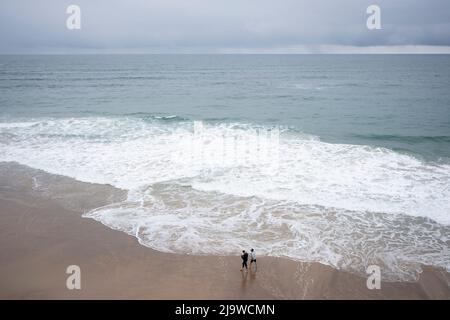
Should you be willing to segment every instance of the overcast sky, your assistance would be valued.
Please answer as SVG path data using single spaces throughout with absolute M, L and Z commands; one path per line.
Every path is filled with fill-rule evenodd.
M 125 52 L 237 53 L 356 52 L 450 52 L 450 0 L 285 0 L 69 0 L 0 0 L 0 53 L 83 53 L 106 52 L 120 53 Z M 76 3 L 81 9 L 81 30 L 68 30 L 66 26 L 66 7 Z M 381 7 L 381 30 L 368 30 L 366 26 L 367 15 L 366 10 L 371 3 Z

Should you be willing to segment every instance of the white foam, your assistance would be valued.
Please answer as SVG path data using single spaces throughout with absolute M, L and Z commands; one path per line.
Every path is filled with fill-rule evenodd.
M 450 166 L 424 163 L 410 156 L 400 154 L 386 149 L 363 146 L 324 143 L 319 141 L 286 139 L 280 144 L 280 164 L 275 176 L 264 175 L 261 167 L 253 167 L 244 169 L 234 168 L 227 172 L 215 175 L 214 179 L 200 177 L 194 178 L 193 187 L 205 191 L 215 191 L 242 196 L 257 196 L 268 198 L 293 201 L 302 204 L 309 204 L 350 210 L 392 213 L 401 213 L 409 215 L 428 217 L 445 224 L 450 224 L 450 189 L 445 187 L 450 186 Z
M 141 244 L 166 252 L 202 254 L 235 254 L 243 248 L 257 248 L 259 254 L 288 257 L 297 260 L 322 262 L 338 268 L 364 275 L 368 265 L 377 264 L 383 268 L 383 280 L 415 280 L 421 271 L 421 264 L 431 264 L 450 269 L 449 228 L 421 218 L 374 213 L 353 212 L 329 209 L 315 206 L 304 206 L 291 202 L 261 199 L 256 197 L 244 198 L 219 193 L 203 192 L 193 189 L 181 180 L 168 183 L 155 184 L 150 187 L 141 189 L 140 201 L 130 200 L 89 211 L 85 216 L 95 219 L 112 228 L 123 231 L 138 238 Z
M 190 177 L 194 188 L 205 191 L 214 191 L 241 196 L 258 196 L 264 198 L 293 201 L 305 205 L 315 205 L 357 211 L 396 213 L 427 217 L 447 225 L 450 221 L 450 165 L 427 163 L 410 156 L 397 153 L 386 149 L 355 145 L 331 144 L 297 135 L 282 134 L 279 146 L 279 162 L 275 174 L 269 174 L 263 165 L 242 166 L 242 163 L 223 163 L 214 167 L 197 166 L 190 158 L 178 157 L 181 146 L 187 146 L 192 142 L 193 126 L 189 121 L 172 124 L 144 121 L 138 118 L 77 118 L 29 122 L 34 125 L 23 123 L 0 123 L 0 133 L 3 137 L 0 146 L 0 161 L 15 161 L 53 173 L 69 176 L 82 181 L 108 184 L 129 190 L 157 182 Z M 220 137 L 230 131 L 239 131 L 240 136 L 254 136 L 251 125 L 219 124 L 206 126 L 209 136 Z

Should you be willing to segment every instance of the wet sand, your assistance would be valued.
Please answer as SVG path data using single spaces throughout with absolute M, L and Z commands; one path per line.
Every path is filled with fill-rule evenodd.
M 7 299 L 168 299 L 450 299 L 450 274 L 443 270 L 425 266 L 418 282 L 382 282 L 380 290 L 369 290 L 366 286 L 366 278 L 334 269 L 319 263 L 301 263 L 282 258 L 258 257 L 258 271 L 240 272 L 240 256 L 198 256 L 162 253 L 140 245 L 135 238 L 119 231 L 112 230 L 98 222 L 81 217 L 82 213 L 90 209 L 123 199 L 125 192 L 109 186 L 84 183 L 65 177 L 53 175 L 13 163 L 0 163 L 0 299 Z M 66 268 L 70 265 L 78 265 L 81 269 L 81 290 L 67 290 L 66 285 Z

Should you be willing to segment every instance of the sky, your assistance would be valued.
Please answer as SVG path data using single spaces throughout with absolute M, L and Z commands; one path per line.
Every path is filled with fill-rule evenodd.
M 450 53 L 450 0 L 214 0 L 13 0 L 0 0 L 0 54 L 62 53 L 66 54 L 87 53 L 392 53 Z M 365 24 L 369 15 L 365 12 L 369 5 L 379 5 L 381 12 L 381 30 L 369 30 Z M 65 11 L 69 5 L 78 5 L 81 10 L 81 30 L 69 30 L 65 24 L 69 16 Z

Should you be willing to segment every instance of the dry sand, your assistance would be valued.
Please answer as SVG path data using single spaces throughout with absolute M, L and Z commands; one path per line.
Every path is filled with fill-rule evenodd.
M 97 221 L 80 217 L 84 211 L 118 200 L 126 196 L 123 191 L 108 186 L 82 183 L 69 178 L 47 174 L 41 171 L 11 163 L 1 163 L 0 168 L 0 299 L 102 299 L 106 298 L 123 299 L 387 299 L 450 299 L 450 276 L 446 271 L 433 268 L 425 268 L 418 282 L 412 283 L 382 283 L 380 290 L 368 290 L 364 278 L 317 263 L 301 263 L 282 258 L 258 257 L 258 272 L 240 272 L 240 256 L 196 256 L 162 253 L 140 245 L 135 238 L 119 231 L 111 230 Z M 81 290 L 67 290 L 66 285 L 66 267 L 74 264 L 81 267 Z

